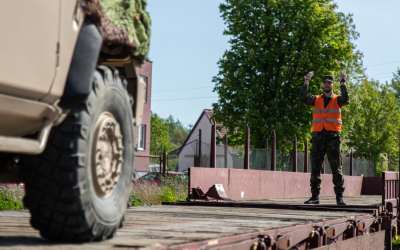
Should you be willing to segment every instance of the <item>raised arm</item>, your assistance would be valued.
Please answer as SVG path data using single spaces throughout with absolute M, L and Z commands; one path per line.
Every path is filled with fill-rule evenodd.
M 341 86 L 340 85 L 341 91 L 341 96 L 338 96 L 337 101 L 338 103 L 341 107 L 349 104 L 350 102 L 348 91 L 346 85 L 346 80 L 348 77 L 345 70 L 344 72 L 344 70 L 340 72 L 340 76 L 341 82 L 340 80 Z
M 316 96 L 312 95 L 307 95 L 308 91 L 308 86 L 311 79 L 314 73 L 315 72 L 311 71 L 305 76 L 304 77 L 304 85 L 302 86 L 299 98 L 299 101 L 303 104 L 311 106 L 314 106 L 314 104 Z

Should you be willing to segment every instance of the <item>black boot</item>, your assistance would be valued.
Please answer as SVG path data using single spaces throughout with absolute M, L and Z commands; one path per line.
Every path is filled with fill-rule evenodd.
M 337 195 L 336 197 L 337 205 L 346 205 L 345 201 L 344 203 L 343 195 Z
M 319 198 L 319 194 L 313 194 L 311 198 L 308 200 L 303 203 L 305 204 L 320 204 Z

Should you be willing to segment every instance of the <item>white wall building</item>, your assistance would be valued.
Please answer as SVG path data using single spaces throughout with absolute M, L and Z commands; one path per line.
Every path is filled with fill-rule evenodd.
M 201 130 L 202 152 L 201 163 L 201 167 L 210 167 L 210 153 L 211 137 L 212 125 L 211 118 L 214 111 L 205 109 L 202 113 L 191 131 L 178 152 L 179 158 L 179 171 L 183 171 L 188 169 L 190 167 L 199 166 L 199 130 Z M 232 168 L 232 148 L 226 148 L 224 144 L 221 143 L 216 146 L 216 168 Z M 222 124 L 217 124 L 216 137 L 222 139 L 226 135 L 227 129 L 222 126 Z M 220 131 L 218 131 L 218 127 L 221 127 Z

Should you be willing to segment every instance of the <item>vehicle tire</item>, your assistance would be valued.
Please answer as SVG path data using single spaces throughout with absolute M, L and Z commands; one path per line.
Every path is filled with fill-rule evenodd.
M 117 229 L 124 224 L 124 216 L 132 187 L 132 178 L 134 174 L 134 131 L 132 109 L 133 100 L 128 94 L 126 88 L 127 84 L 126 80 L 119 76 L 117 70 L 100 64 L 94 73 L 92 90 L 87 99 L 70 112 L 64 121 L 58 126 L 53 128 L 45 150 L 41 155 L 31 156 L 24 156 L 21 161 L 23 166 L 22 177 L 26 185 L 26 195 L 24 199 L 24 203 L 31 213 L 31 223 L 34 228 L 38 229 L 43 237 L 54 240 L 71 241 L 84 241 L 101 240 L 113 237 Z

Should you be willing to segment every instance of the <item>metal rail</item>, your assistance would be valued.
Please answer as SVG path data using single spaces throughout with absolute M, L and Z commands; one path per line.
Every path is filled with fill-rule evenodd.
M 360 237 L 366 236 L 362 240 L 365 245 L 371 247 L 363 249 L 373 249 L 377 246 L 383 247 L 383 239 L 381 229 L 382 219 L 372 217 L 365 219 L 357 220 L 327 221 L 323 223 L 314 223 L 305 225 L 288 227 L 275 230 L 269 230 L 262 232 L 252 233 L 221 238 L 192 243 L 187 243 L 168 247 L 168 249 L 254 249 L 259 250 L 286 249 L 317 249 L 321 247 L 337 243 L 342 243 L 342 249 L 355 249 L 359 244 Z
M 345 206 L 329 205 L 282 204 L 272 203 L 236 202 L 217 202 L 202 198 L 200 193 L 197 197 L 198 201 L 192 201 L 169 203 L 162 203 L 166 205 L 197 206 L 232 207 L 274 209 L 311 210 L 329 212 L 329 211 L 356 212 L 367 213 L 367 215 L 356 217 L 353 221 L 348 219 L 331 221 L 320 223 L 307 224 L 300 228 L 289 227 L 273 231 L 268 231 L 257 234 L 252 234 L 228 237 L 223 241 L 218 240 L 213 242 L 209 242 L 186 244 L 173 249 L 180 249 L 179 247 L 187 249 L 194 249 L 199 246 L 203 249 L 294 249 L 309 249 L 316 248 L 339 242 L 359 236 L 364 236 L 368 234 L 372 234 L 379 233 L 365 240 L 372 240 L 370 245 L 376 247 L 376 242 L 381 241 L 386 243 L 386 249 L 390 250 L 392 237 L 397 235 L 397 226 L 400 189 L 400 177 L 398 172 L 383 172 L 382 177 L 382 205 L 349 205 Z M 218 195 L 208 195 L 203 194 L 204 198 L 217 197 Z M 358 243 L 348 243 L 349 245 Z
M 377 205 L 364 206 L 352 205 L 343 206 L 333 205 L 326 205 L 320 204 L 316 205 L 296 204 L 289 204 L 267 203 L 243 202 L 230 202 L 196 201 L 185 201 L 183 202 L 163 202 L 162 205 L 170 205 L 193 206 L 202 206 L 225 207 L 232 207 L 253 208 L 276 209 L 284 209 L 303 210 L 326 211 L 334 211 L 353 212 L 368 213 L 374 216 L 378 215 L 380 211 L 383 211 L 384 207 Z

